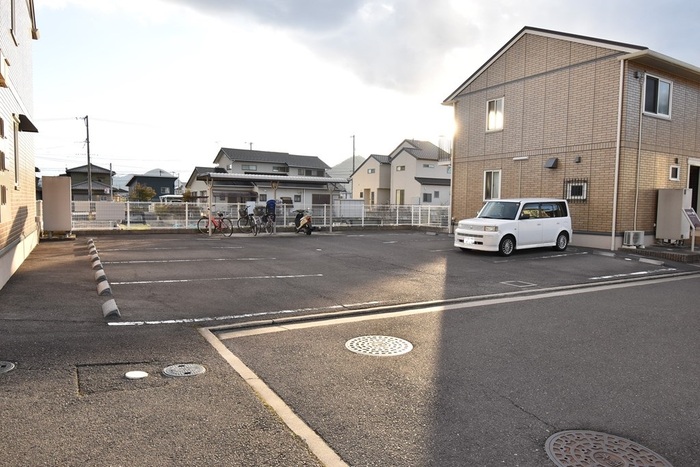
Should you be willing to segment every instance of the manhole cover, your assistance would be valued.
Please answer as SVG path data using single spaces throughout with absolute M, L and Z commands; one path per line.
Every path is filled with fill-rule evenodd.
M 197 364 L 177 364 L 166 367 L 162 372 L 167 376 L 180 377 L 189 376 L 193 376 L 201 374 L 205 372 L 205 368 L 201 365 Z
M 377 356 L 390 356 L 401 355 L 410 352 L 413 347 L 411 343 L 405 340 L 396 337 L 386 336 L 371 335 L 369 336 L 361 336 L 348 340 L 345 345 L 348 350 L 359 354 Z
M 5 373 L 11 371 L 15 368 L 15 364 L 11 362 L 7 361 L 0 361 L 0 374 Z
M 604 433 L 591 431 L 564 431 L 550 436 L 546 443 L 546 451 L 550 459 L 559 467 L 620 467 L 639 466 L 672 467 L 668 461 L 658 454 L 630 440 Z

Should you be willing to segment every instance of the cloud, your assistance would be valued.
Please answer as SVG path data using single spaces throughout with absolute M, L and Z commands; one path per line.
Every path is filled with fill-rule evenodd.
M 449 0 L 343 0 L 172 0 L 201 12 L 219 16 L 247 16 L 262 24 L 285 30 L 324 60 L 341 65 L 351 70 L 366 83 L 380 87 L 408 92 L 416 92 L 430 80 L 448 52 L 469 42 L 476 26 L 454 8 Z

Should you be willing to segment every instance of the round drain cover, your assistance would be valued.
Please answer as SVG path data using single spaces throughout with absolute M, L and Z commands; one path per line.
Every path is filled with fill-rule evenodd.
M 412 344 L 405 340 L 399 338 L 388 336 L 368 335 L 370 336 L 362 336 L 351 339 L 346 342 L 345 347 L 351 351 L 359 354 L 377 356 L 392 356 L 401 355 L 410 352 L 413 348 Z
M 7 361 L 0 361 L 0 374 L 5 373 L 11 371 L 15 368 L 15 364 L 11 362 Z
M 164 374 L 168 376 L 178 377 L 191 376 L 202 374 L 206 371 L 202 365 L 196 364 L 177 364 L 166 367 L 163 371 Z
M 126 379 L 132 379 L 130 380 L 146 378 L 148 375 L 148 373 L 144 371 L 130 371 L 125 374 Z
M 612 467 L 643 466 L 673 467 L 668 461 L 658 454 L 630 440 L 604 433 L 591 431 L 564 431 L 550 436 L 546 443 L 546 451 L 550 459 L 559 467 L 569 467 L 573 466 L 582 467 Z

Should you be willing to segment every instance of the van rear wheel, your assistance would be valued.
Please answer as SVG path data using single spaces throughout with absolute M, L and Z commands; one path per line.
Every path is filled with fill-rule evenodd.
M 515 238 L 510 235 L 506 235 L 501 241 L 499 245 L 499 253 L 503 256 L 510 256 L 515 249 Z
M 554 249 L 558 251 L 565 251 L 568 245 L 568 235 L 564 232 L 562 232 L 558 235 Z

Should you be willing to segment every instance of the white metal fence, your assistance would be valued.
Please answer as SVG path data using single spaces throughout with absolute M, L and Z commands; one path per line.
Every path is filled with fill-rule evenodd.
M 72 230 L 123 229 L 141 230 L 148 229 L 195 229 L 198 221 L 207 211 L 207 205 L 192 203 L 113 202 L 107 201 L 72 201 Z M 449 206 L 415 205 L 395 205 L 367 206 L 354 200 L 343 200 L 332 205 L 314 205 L 307 208 L 312 215 L 314 225 L 321 226 L 420 226 L 445 228 L 449 226 Z M 276 213 L 276 225 L 283 226 L 293 224 L 296 213 L 294 206 L 277 204 Z M 235 223 L 239 216 L 238 211 L 245 205 L 217 203 L 213 207 L 214 212 L 222 212 Z

